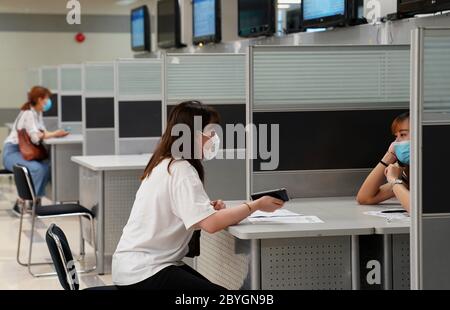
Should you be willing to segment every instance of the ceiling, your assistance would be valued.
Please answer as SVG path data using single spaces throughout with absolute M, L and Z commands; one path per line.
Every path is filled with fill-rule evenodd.
M 0 0 L 0 13 L 24 13 L 47 14 L 60 14 L 69 12 L 66 6 L 69 0 Z M 113 15 L 118 14 L 129 14 L 130 10 L 134 7 L 145 4 L 148 4 L 157 0 L 77 0 L 80 2 L 82 13 L 87 14 L 109 14 Z

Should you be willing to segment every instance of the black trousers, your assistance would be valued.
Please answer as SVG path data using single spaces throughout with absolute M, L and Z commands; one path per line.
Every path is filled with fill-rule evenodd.
M 141 282 L 127 286 L 118 286 L 118 289 L 123 290 L 224 290 L 226 289 L 211 282 L 189 266 L 184 265 L 182 266 L 170 266 L 165 268 L 153 276 Z

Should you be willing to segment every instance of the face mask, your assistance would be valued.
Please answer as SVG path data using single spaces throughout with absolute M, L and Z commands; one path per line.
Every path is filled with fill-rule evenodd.
M 401 142 L 398 142 L 394 143 L 394 147 L 396 156 L 399 161 L 404 164 L 409 165 L 410 163 L 410 141 L 405 141 Z
M 52 107 L 52 101 L 51 99 L 47 99 L 47 100 L 43 108 L 44 113 L 45 112 L 48 112 Z
M 204 160 L 210 160 L 214 159 L 217 155 L 219 151 L 220 145 L 220 139 L 216 133 L 215 135 L 208 140 L 205 144 L 203 148 L 203 156 Z

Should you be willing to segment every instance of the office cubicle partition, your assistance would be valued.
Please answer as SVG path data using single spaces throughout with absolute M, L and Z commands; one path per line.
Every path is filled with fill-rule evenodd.
M 44 112 L 44 122 L 46 126 L 47 130 L 52 131 L 58 129 L 58 119 L 59 111 L 58 107 L 59 105 L 58 98 L 59 88 L 58 81 L 59 77 L 58 66 L 44 66 L 40 68 L 41 86 L 48 88 L 52 92 L 52 96 L 51 98 L 53 103 L 52 107 L 48 112 Z
M 354 196 L 368 173 L 385 153 L 393 139 L 390 129 L 391 123 L 396 116 L 409 108 L 409 46 L 254 46 L 249 49 L 249 122 L 259 126 L 265 124 L 269 126 L 269 139 L 271 136 L 270 125 L 279 125 L 279 139 L 269 140 L 269 146 L 279 150 L 278 166 L 273 170 L 266 170 L 262 164 L 268 162 L 260 158 L 261 146 L 255 135 L 250 134 L 248 139 L 247 156 L 257 158 L 248 162 L 248 188 L 250 193 L 285 186 L 293 198 L 315 197 Z
M 83 92 L 82 113 L 82 125 L 84 142 L 83 147 L 83 153 L 85 156 L 92 155 L 111 155 L 115 154 L 115 111 L 114 70 L 114 62 L 91 62 L 83 64 L 82 69 L 82 88 Z
M 411 239 L 411 284 L 413 289 L 450 289 L 450 269 L 448 265 L 450 258 L 450 244 L 447 239 L 450 234 L 450 205 L 447 193 L 449 185 L 448 176 L 450 172 L 450 166 L 446 163 L 450 157 L 450 147 L 448 142 L 450 134 L 450 28 L 442 29 L 434 28 L 420 28 L 412 32 L 412 41 L 411 124 L 412 129 L 411 162 L 411 208 L 412 212 Z
M 166 54 L 165 59 L 165 75 L 164 96 L 166 120 L 175 105 L 185 100 L 198 100 L 215 108 L 221 114 L 221 125 L 224 134 L 221 143 L 221 157 L 228 160 L 217 159 L 204 163 L 206 176 L 205 187 L 211 199 L 218 199 L 233 200 L 246 198 L 245 178 L 245 143 L 239 146 L 235 134 L 235 143 L 227 145 L 226 140 L 231 141 L 228 137 L 225 124 L 233 125 L 240 124 L 244 127 L 246 117 L 245 80 L 246 68 L 245 55 L 241 54 Z
M 60 111 L 58 118 L 59 127 L 67 130 L 74 134 L 82 134 L 82 65 L 62 65 L 58 67 L 59 73 L 59 77 L 58 81 L 59 85 L 59 98 L 58 103 L 59 105 L 58 110 Z
M 166 116 L 163 114 L 162 93 L 162 61 L 159 59 L 151 59 L 145 60 L 134 59 L 130 60 L 116 60 L 115 65 L 115 135 L 116 155 L 153 153 L 162 135 L 163 125 Z

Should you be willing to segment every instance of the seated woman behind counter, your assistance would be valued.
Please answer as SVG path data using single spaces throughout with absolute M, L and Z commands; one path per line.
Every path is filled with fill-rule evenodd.
M 393 122 L 391 128 L 392 132 L 396 138 L 384 156 L 368 176 L 358 192 L 357 198 L 357 202 L 362 205 L 374 205 L 390 199 L 394 197 L 398 199 L 404 209 L 410 212 L 409 179 L 410 149 L 410 138 L 409 111 L 397 117 Z
M 28 101 L 21 107 L 21 111 L 15 121 L 11 132 L 4 142 L 3 155 L 3 162 L 6 169 L 12 171 L 14 166 L 18 164 L 27 167 L 30 173 L 38 198 L 38 203 L 40 203 L 40 198 L 45 195 L 45 188 L 50 179 L 50 170 L 48 161 L 25 160 L 19 149 L 19 145 L 18 130 L 26 129 L 32 143 L 38 145 L 42 140 L 52 138 L 68 136 L 68 132 L 61 130 L 50 132 L 46 130 L 43 120 L 43 112 L 50 110 L 52 106 L 51 93 L 46 87 L 34 86 L 28 94 Z M 20 207 L 16 204 L 13 211 L 20 214 Z

